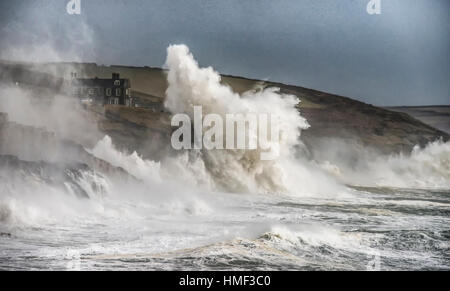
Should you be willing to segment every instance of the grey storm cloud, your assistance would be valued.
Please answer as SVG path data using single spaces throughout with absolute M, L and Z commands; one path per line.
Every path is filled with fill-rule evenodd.
M 367 0 L 220 0 L 130 0 L 81 0 L 81 15 L 70 15 L 66 13 L 67 1 L 29 0 L 0 1 L 0 57 L 4 59 L 19 59 L 27 55 L 25 47 L 45 43 L 58 52 L 59 60 L 71 61 L 75 51 L 79 61 L 140 66 L 164 66 L 167 45 L 181 43 L 188 45 L 202 66 L 212 66 L 222 73 L 293 84 L 339 94 L 377 105 L 417 105 L 450 104 L 450 39 L 450 0 L 381 0 L 383 12 L 379 15 L 369 15 L 366 11 Z

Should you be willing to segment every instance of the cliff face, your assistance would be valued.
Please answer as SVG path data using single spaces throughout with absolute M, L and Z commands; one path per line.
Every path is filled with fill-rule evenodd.
M 21 125 L 13 122 L 9 122 L 5 113 L 0 113 L 0 155 L 4 157 L 0 161 L 0 162 L 13 161 L 18 160 L 12 165 L 19 165 L 21 161 L 28 161 L 37 165 L 44 164 L 49 169 L 53 168 L 60 169 L 70 169 L 74 168 L 78 169 L 86 167 L 98 172 L 122 178 L 131 178 L 123 169 L 115 167 L 108 163 L 95 157 L 86 151 L 84 147 L 71 140 L 63 139 L 44 129 Z
M 162 157 L 169 151 L 171 151 L 170 142 L 170 137 L 172 130 L 170 123 L 170 114 L 161 112 L 155 112 L 154 110 L 143 108 L 136 108 L 114 105 L 107 105 L 105 106 L 94 106 L 87 108 L 94 116 L 99 130 L 106 135 L 111 137 L 116 147 L 129 153 L 136 151 L 145 157 L 154 159 L 158 159 Z
M 261 86 L 266 87 L 279 87 L 281 92 L 298 96 L 301 101 L 299 108 L 302 115 L 306 118 L 312 127 L 302 133 L 302 139 L 309 147 L 313 147 L 327 139 L 338 139 L 365 147 L 369 147 L 385 153 L 402 152 L 410 152 L 415 145 L 423 145 L 441 138 L 445 141 L 449 140 L 449 134 L 434 128 L 404 113 L 387 110 L 344 97 L 304 88 L 277 83 L 254 80 L 230 76 L 222 76 L 223 83 L 229 85 L 235 91 L 241 93 Z M 154 98 L 161 98 L 161 103 L 167 86 L 165 72 L 159 69 L 149 68 L 126 68 L 114 67 L 124 75 L 128 72 L 134 72 L 130 75 L 139 74 L 141 78 L 133 82 L 134 90 L 143 90 L 140 100 L 146 100 L 147 95 L 150 102 L 155 102 Z M 133 122 L 129 114 L 118 114 L 123 118 Z M 95 71 L 91 66 L 90 68 L 91 73 Z M 150 112 L 148 115 L 159 116 Z
M 410 152 L 415 145 L 423 146 L 430 142 L 441 138 L 445 141 L 449 140 L 449 135 L 445 132 L 436 129 L 404 113 L 391 111 L 343 97 L 297 87 L 280 85 L 282 92 L 298 95 L 302 101 L 307 101 L 300 104 L 300 110 L 303 116 L 306 117 L 311 126 L 309 130 L 305 131 L 303 137 L 307 143 L 313 144 L 320 141 L 324 138 L 336 138 L 359 143 L 364 146 L 376 149 L 384 153 L 401 152 Z
M 246 91 L 257 85 L 268 87 L 278 87 L 282 93 L 296 95 L 300 100 L 299 110 L 312 127 L 302 133 L 302 140 L 311 148 L 330 139 L 337 139 L 347 143 L 356 144 L 365 147 L 369 147 L 387 154 L 397 152 L 410 152 L 415 145 L 423 146 L 427 143 L 441 138 L 446 141 L 450 138 L 449 134 L 434 128 L 404 113 L 392 111 L 345 97 L 300 87 L 270 82 L 265 82 L 229 76 L 224 76 L 223 81 L 239 92 Z
M 0 112 L 0 181 L 2 181 L 3 191 L 9 191 L 18 185 L 22 185 L 26 189 L 36 189 L 45 185 L 55 189 L 65 191 L 82 198 L 90 198 L 90 193 L 106 191 L 102 182 L 105 174 L 115 178 L 126 179 L 134 179 L 121 168 L 115 167 L 106 162 L 95 157 L 85 151 L 83 147 L 72 141 L 59 138 L 54 134 L 42 129 L 18 124 L 8 121 L 7 114 Z M 40 188 L 45 191 L 51 188 Z
M 414 118 L 407 114 L 377 107 L 344 97 L 291 85 L 254 80 L 230 76 L 222 76 L 222 82 L 232 87 L 234 91 L 241 93 L 259 87 L 279 87 L 282 93 L 296 95 L 301 101 L 299 108 L 302 115 L 306 117 L 312 127 L 302 133 L 302 139 L 308 147 L 313 148 L 329 139 L 338 139 L 365 147 L 373 148 L 384 153 L 402 152 L 408 152 L 416 145 L 422 145 L 441 138 L 445 141 L 449 140 L 449 134 L 434 128 Z M 167 86 L 165 71 L 155 68 L 142 67 L 100 66 L 93 64 L 64 64 L 45 64 L 38 67 L 34 66 L 34 70 L 45 72 L 60 72 L 60 76 L 75 69 L 79 76 L 90 77 L 107 77 L 113 72 L 119 73 L 125 78 L 130 78 L 132 83 L 133 95 L 139 98 L 139 103 L 147 105 L 155 105 L 151 109 L 108 106 L 103 109 L 93 111 L 97 116 L 100 129 L 105 133 L 111 136 L 117 144 L 130 150 L 136 149 L 145 153 L 150 148 L 161 151 L 163 146 L 167 147 L 171 130 L 170 125 L 170 117 L 167 113 L 161 112 L 162 104 Z
M 389 107 L 385 109 L 393 111 L 405 113 L 433 127 L 450 134 L 450 106 L 420 106 L 406 107 L 408 106 L 400 107 Z
M 25 161 L 21 160 L 15 156 L 7 155 L 0 155 L 0 180 L 7 189 L 8 183 L 13 181 L 23 183 L 28 183 L 32 186 L 35 186 L 33 184 L 43 183 L 49 186 L 55 187 L 62 190 L 66 189 L 75 195 L 82 198 L 89 198 L 88 192 L 80 186 L 79 181 L 83 176 L 84 173 L 90 172 L 91 175 L 95 175 L 86 164 L 72 164 L 50 163 L 42 161 Z

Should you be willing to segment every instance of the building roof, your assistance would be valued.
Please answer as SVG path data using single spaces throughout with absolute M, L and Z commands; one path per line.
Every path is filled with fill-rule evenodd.
M 76 78 L 72 79 L 72 85 L 75 86 L 97 87 L 101 87 L 105 88 L 112 87 L 122 87 L 129 88 L 130 86 L 130 80 L 128 79 L 122 78 L 118 78 L 118 74 L 115 76 L 113 73 L 113 78 L 109 79 L 93 78 Z M 114 85 L 115 80 L 116 81 L 119 80 L 120 82 L 120 86 L 118 85 Z

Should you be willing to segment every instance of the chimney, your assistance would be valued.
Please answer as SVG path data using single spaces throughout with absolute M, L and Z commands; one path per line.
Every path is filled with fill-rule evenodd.
M 120 79 L 120 74 L 118 73 L 112 73 L 112 79 L 116 80 L 119 79 Z

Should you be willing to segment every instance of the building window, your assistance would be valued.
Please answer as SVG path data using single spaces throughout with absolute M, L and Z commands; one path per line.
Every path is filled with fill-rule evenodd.
M 117 88 L 116 91 L 116 96 L 121 96 L 122 92 L 122 89 L 121 88 Z
M 119 103 L 119 98 L 110 98 L 109 100 L 109 104 L 114 105 L 118 105 Z
M 91 96 L 95 94 L 95 89 L 93 88 L 89 88 L 88 90 L 88 94 Z
M 111 96 L 112 92 L 111 88 L 107 88 L 106 90 L 106 94 L 107 96 Z
M 115 80 L 114 83 L 115 86 L 120 86 L 120 80 Z

